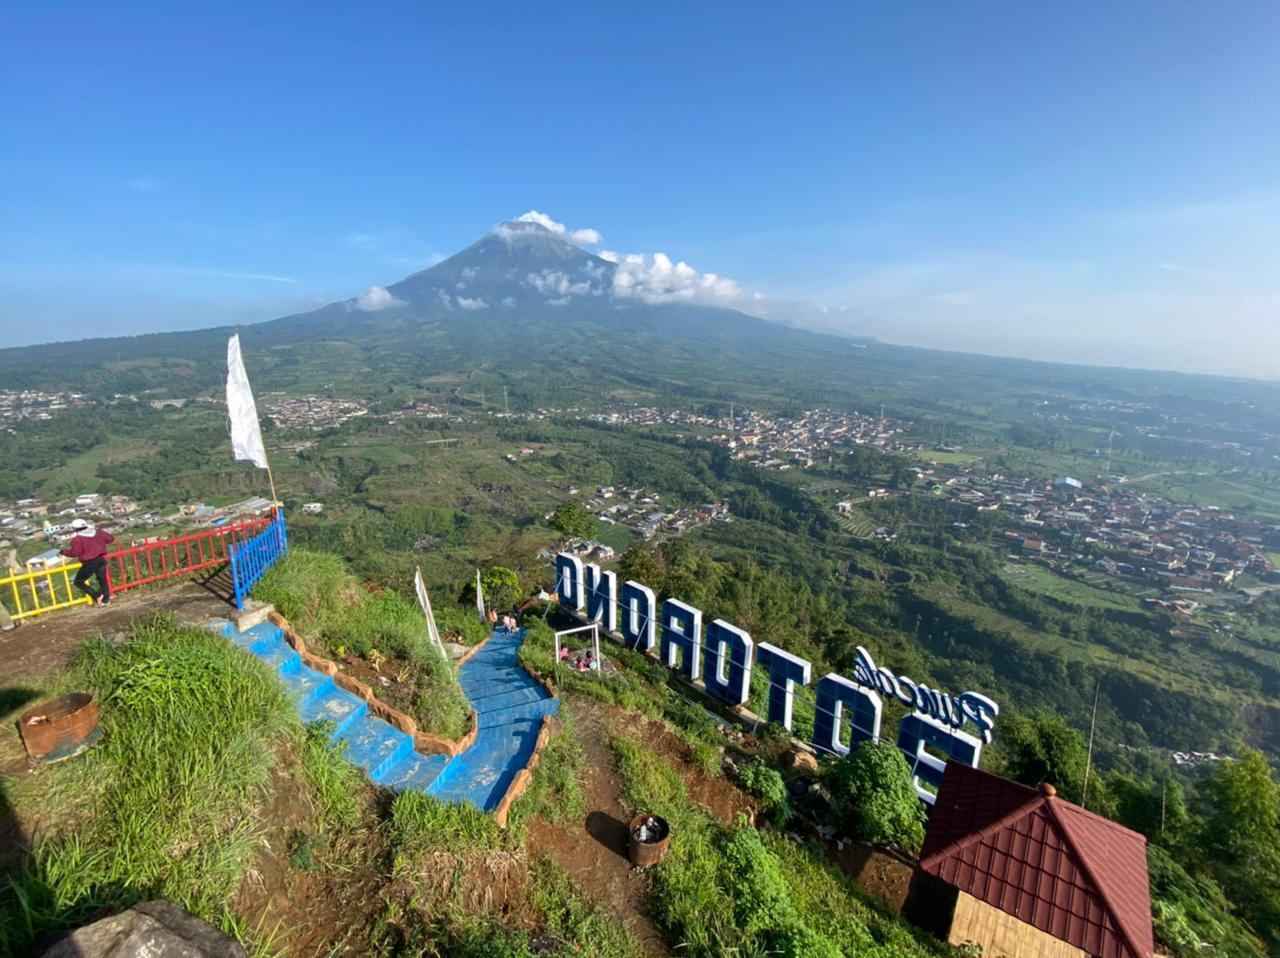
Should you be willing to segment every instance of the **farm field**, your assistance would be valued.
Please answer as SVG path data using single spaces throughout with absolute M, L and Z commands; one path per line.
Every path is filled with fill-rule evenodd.
M 1111 587 L 1113 583 L 1121 584 L 1117 578 L 1099 570 L 1081 570 L 1080 577 L 1088 580 L 1083 582 L 1071 576 L 1061 574 L 1036 563 L 1006 563 L 1002 570 L 1005 577 L 1026 589 L 1070 604 L 1103 609 L 1113 609 L 1123 611 L 1138 611 L 1141 607 L 1140 601 L 1128 590 Z M 1122 583 L 1132 589 L 1132 584 Z

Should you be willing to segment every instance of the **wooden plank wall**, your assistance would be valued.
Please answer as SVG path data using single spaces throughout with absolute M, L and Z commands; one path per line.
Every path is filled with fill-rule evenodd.
M 948 941 L 952 945 L 973 944 L 981 946 L 983 958 L 1025 958 L 1030 955 L 1039 958 L 1089 958 L 1087 953 L 963 892 L 959 892 Z

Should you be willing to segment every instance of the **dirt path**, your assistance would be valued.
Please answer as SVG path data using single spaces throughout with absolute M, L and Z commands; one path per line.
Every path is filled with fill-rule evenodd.
M 647 914 L 648 881 L 643 872 L 633 869 L 627 856 L 627 813 L 619 801 L 620 783 L 612 752 L 607 744 L 610 731 L 607 711 L 596 703 L 575 698 L 571 705 L 574 729 L 585 755 L 584 789 L 587 797 L 588 814 L 583 828 L 568 829 L 539 822 L 531 826 L 527 846 L 531 854 L 548 857 L 572 876 L 576 884 L 627 927 L 649 956 L 664 958 L 670 954 L 660 933 Z
M 118 595 L 105 607 L 79 606 L 28 619 L 14 632 L 0 633 L 0 686 L 11 688 L 40 681 L 50 675 L 65 669 L 77 649 L 87 640 L 101 634 L 109 635 L 123 630 L 134 620 L 156 611 L 168 611 L 187 621 L 194 622 L 228 613 L 232 607 L 226 600 L 194 581 L 184 581 L 171 586 L 133 590 Z

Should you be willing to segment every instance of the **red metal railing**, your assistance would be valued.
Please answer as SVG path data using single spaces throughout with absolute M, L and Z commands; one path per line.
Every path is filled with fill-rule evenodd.
M 230 546 L 250 539 L 271 525 L 273 517 L 263 517 L 211 529 L 202 532 L 124 547 L 106 556 L 111 591 L 118 592 L 230 562 Z

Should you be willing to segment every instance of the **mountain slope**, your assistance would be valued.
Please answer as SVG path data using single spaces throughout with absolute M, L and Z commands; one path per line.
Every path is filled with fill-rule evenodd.
M 733 399 L 771 406 L 889 404 L 899 416 L 952 416 L 985 405 L 996 391 L 1012 401 L 1053 390 L 1067 394 L 1123 399 L 1178 394 L 1237 404 L 1244 394 L 1271 409 L 1279 402 L 1275 385 L 1161 373 L 1095 369 L 885 345 L 806 330 L 687 300 L 688 287 L 639 286 L 618 264 L 580 249 L 536 223 L 503 223 L 456 255 L 378 291 L 242 329 L 242 337 L 255 385 L 262 390 L 337 390 L 349 395 L 387 395 L 391 384 L 453 383 L 457 394 L 507 386 L 514 404 L 573 405 L 592 400 L 701 402 Z M 228 328 L 211 329 L 0 350 L 0 382 L 6 388 L 83 388 L 100 394 L 122 392 L 185 396 L 217 391 L 223 378 L 222 357 Z

